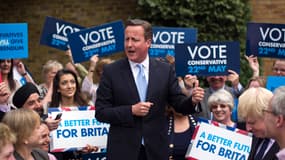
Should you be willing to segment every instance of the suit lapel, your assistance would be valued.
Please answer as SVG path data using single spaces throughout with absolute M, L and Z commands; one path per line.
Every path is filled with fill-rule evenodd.
M 270 160 L 277 159 L 276 154 L 279 150 L 279 147 L 276 141 L 275 141 L 270 148 L 266 154 L 264 155 L 263 160 Z
M 125 88 L 130 92 L 133 97 L 129 97 L 138 101 L 140 101 L 140 99 L 138 91 L 136 85 L 131 68 L 130 67 L 129 61 L 128 61 L 126 57 L 125 61 L 123 61 L 122 69 L 120 69 L 121 75 L 120 73 L 122 80 L 123 84 L 127 85 L 126 86 Z
M 276 144 L 276 140 L 271 147 L 264 156 L 262 160 L 276 160 L 274 159 L 278 160 L 277 159 L 275 154 L 278 152 L 279 148 L 277 142 Z M 253 137 L 252 147 L 251 150 L 252 148 L 251 154 L 249 158 L 250 159 L 254 159 L 254 157 L 260 144 L 262 141 L 262 139 L 260 138 Z
M 133 99 L 137 99 L 137 101 L 140 101 L 139 94 L 136 85 L 135 80 L 132 73 L 128 59 L 126 58 L 123 62 L 123 63 L 121 67 L 123 68 L 119 70 L 122 76 L 122 83 L 123 81 L 125 85 L 126 83 L 126 89 L 130 91 L 132 96 L 133 95 L 134 95 Z M 150 95 L 152 86 L 160 82 L 156 82 L 157 78 L 157 75 L 159 75 L 156 65 L 157 65 L 154 59 L 150 58 L 149 61 L 149 75 L 147 91 L 146 100 L 147 102 L 149 98 L 147 97 Z
M 148 85 L 146 98 L 148 101 L 149 97 L 147 96 L 151 95 L 152 89 L 152 88 L 156 88 L 152 85 L 158 84 L 160 83 L 155 81 L 161 79 L 155 76 L 159 75 L 158 70 L 157 72 L 157 68 L 158 68 L 156 63 L 154 59 L 150 58 L 149 61 L 149 76 Z
M 260 142 L 259 138 L 258 138 L 254 136 L 252 140 L 252 142 L 250 154 L 248 159 L 251 160 L 253 160 L 257 150 L 258 146 L 258 145 Z

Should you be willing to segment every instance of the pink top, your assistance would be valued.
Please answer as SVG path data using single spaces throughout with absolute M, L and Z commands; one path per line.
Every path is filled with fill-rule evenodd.
M 276 155 L 279 160 L 284 160 L 285 158 L 285 148 L 284 148 L 280 150 Z
M 55 156 L 49 153 L 48 154 L 49 160 L 57 160 Z

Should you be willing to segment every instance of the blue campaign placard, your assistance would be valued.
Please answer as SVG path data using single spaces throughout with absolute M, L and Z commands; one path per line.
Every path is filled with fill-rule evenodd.
M 153 37 L 151 46 L 149 50 L 149 53 L 150 57 L 160 57 L 165 58 L 167 54 L 168 55 L 175 56 L 175 44 L 178 44 L 193 43 L 197 42 L 197 29 L 193 28 L 182 28 L 162 27 L 153 27 Z
M 175 52 L 178 54 L 175 54 L 175 62 L 176 72 L 178 76 L 184 76 L 187 74 L 202 76 L 223 75 L 228 75 L 228 69 L 233 70 L 237 73 L 240 74 L 240 48 L 238 42 L 202 42 L 204 43 L 181 44 L 175 44 Z
M 247 26 L 247 32 L 246 51 L 246 55 L 254 55 L 260 57 L 282 58 L 285 58 L 285 25 L 283 24 L 258 23 L 248 23 Z
M 281 86 L 285 86 L 285 77 L 281 76 L 268 76 L 267 79 L 266 84 L 266 88 L 271 91 L 273 92 L 275 89 Z
M 0 25 L 0 59 L 23 58 L 27 58 L 28 56 L 28 24 L 26 23 L 3 23 L 1 24 Z
M 124 28 L 123 23 L 120 19 L 120 21 L 117 21 L 90 28 L 68 35 L 68 38 L 71 50 L 73 55 L 73 59 L 75 63 L 86 61 L 88 61 L 93 55 L 97 54 L 100 56 L 104 56 L 109 55 L 113 53 L 119 52 L 124 50 Z
M 42 32 L 40 42 L 40 44 L 55 48 L 61 50 L 65 51 L 69 48 L 68 45 L 69 44 L 68 41 L 67 35 L 71 34 L 72 33 L 80 31 L 82 29 L 84 29 L 85 28 L 79 25 L 70 23 L 62 20 L 47 16 L 45 20 L 45 21 Z

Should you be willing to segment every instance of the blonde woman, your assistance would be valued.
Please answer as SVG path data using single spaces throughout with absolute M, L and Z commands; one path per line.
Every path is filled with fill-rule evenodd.
M 113 62 L 114 61 L 108 58 L 99 59 L 98 55 L 95 55 L 90 58 L 90 64 L 87 75 L 84 78 L 82 82 L 81 91 L 89 96 L 93 105 L 95 104 L 96 98 L 96 91 L 98 87 L 98 83 L 94 83 L 93 79 L 95 74 L 95 78 L 99 81 L 103 72 L 103 67 Z
M 14 150 L 14 145 L 16 141 L 16 138 L 14 134 L 13 134 L 8 126 L 2 123 L 0 123 L 0 159 L 3 160 L 15 160 L 15 158 L 13 154 Z
M 40 117 L 37 112 L 33 111 L 33 110 L 21 108 L 22 109 L 13 110 L 9 112 L 6 113 L 2 121 L 4 123 L 9 126 L 12 132 L 16 134 L 17 142 L 16 140 L 15 146 L 15 150 L 14 155 L 16 159 L 17 160 L 49 160 L 47 152 L 46 152 L 42 150 L 38 149 L 39 143 L 41 139 L 40 121 Z
M 59 62 L 55 60 L 48 60 L 44 65 L 42 69 L 42 74 L 44 82 L 45 83 L 41 83 L 38 88 L 39 88 L 40 98 L 42 101 L 42 102 L 44 109 L 44 113 L 47 114 L 47 107 L 50 102 L 51 102 L 52 88 L 53 84 L 53 80 L 58 70 L 59 70 L 63 69 L 63 65 Z

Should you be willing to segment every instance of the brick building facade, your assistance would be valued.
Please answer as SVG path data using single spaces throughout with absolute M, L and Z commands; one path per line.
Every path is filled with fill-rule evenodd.
M 42 82 L 42 79 L 40 75 L 42 65 L 49 59 L 56 59 L 63 63 L 67 62 L 67 58 L 64 56 L 64 52 L 44 46 L 39 45 L 40 36 L 44 21 L 46 16 L 51 16 L 62 19 L 66 21 L 88 27 L 97 25 L 120 19 L 125 20 L 131 17 L 135 17 L 139 14 L 136 10 L 137 0 L 16 0 L 12 1 L 6 0 L 0 0 L 0 23 L 8 23 L 27 22 L 29 29 L 29 58 L 24 60 L 24 61 L 28 66 L 33 74 L 37 82 Z M 285 24 L 285 0 L 250 0 L 252 9 L 252 21 L 257 22 L 280 23 Z M 263 66 L 272 66 L 272 59 L 263 59 Z M 264 67 L 264 75 L 270 74 L 271 70 L 271 67 Z
M 117 20 L 125 20 L 130 17 L 135 17 L 137 14 L 135 9 L 137 1 L 135 0 L 16 0 L 12 1 L 6 0 L 0 0 L 0 23 L 17 23 L 24 22 L 28 23 L 29 45 L 29 58 L 23 60 L 34 76 L 37 82 L 43 82 L 41 75 L 41 69 L 43 64 L 50 59 L 56 59 L 64 64 L 69 61 L 62 51 L 45 46 L 39 44 L 41 33 L 46 16 L 51 16 L 57 18 L 76 24 L 87 27 L 95 26 Z
M 285 18 L 284 20 L 285 14 L 285 1 L 283 0 L 250 0 L 251 4 L 252 16 L 252 22 L 267 23 L 272 23 L 285 24 Z M 271 74 L 272 73 L 273 59 L 269 58 L 262 58 L 263 65 L 262 70 L 263 68 L 263 75 L 265 75 L 266 76 Z

